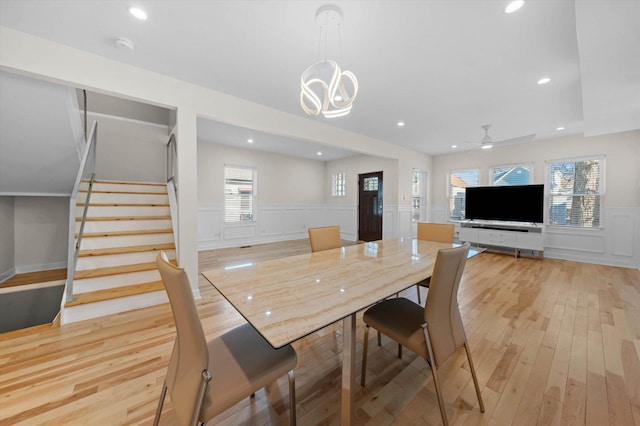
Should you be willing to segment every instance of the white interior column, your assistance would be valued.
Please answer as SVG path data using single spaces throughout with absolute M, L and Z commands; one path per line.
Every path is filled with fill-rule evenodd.
M 186 271 L 195 297 L 200 297 L 198 281 L 197 225 L 198 221 L 197 178 L 197 124 L 196 113 L 192 108 L 178 106 L 176 123 L 177 171 L 176 169 L 178 188 L 178 241 L 176 241 L 179 255 L 178 259 L 179 265 Z

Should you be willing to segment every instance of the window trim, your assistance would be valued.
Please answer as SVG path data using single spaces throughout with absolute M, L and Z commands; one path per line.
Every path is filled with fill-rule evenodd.
M 547 217 L 545 225 L 552 228 L 565 230 L 584 231 L 593 231 L 605 229 L 605 216 L 604 212 L 606 192 L 606 156 L 602 154 L 598 155 L 573 157 L 545 160 L 545 213 Z M 551 205 L 550 201 L 551 197 L 551 165 L 554 163 L 571 162 L 575 163 L 583 161 L 589 161 L 596 160 L 600 161 L 600 174 L 599 178 L 600 182 L 598 194 L 600 203 L 599 208 L 600 213 L 598 226 L 592 227 L 583 227 L 572 225 L 568 225 L 552 224 L 550 211 Z
M 257 223 L 257 196 L 258 192 L 257 177 L 257 168 L 250 166 L 244 166 L 233 164 L 224 164 L 223 169 L 223 180 L 222 178 L 223 188 L 224 205 L 223 212 L 223 222 L 225 226 L 233 226 L 251 224 Z M 226 191 L 227 180 L 226 175 L 227 168 L 249 170 L 252 170 L 252 195 L 251 199 L 252 207 L 252 220 L 247 220 L 229 221 L 226 219 L 227 213 L 227 203 L 228 203 Z
M 413 224 L 418 222 L 425 221 L 428 219 L 428 208 L 427 204 L 428 192 L 428 171 L 414 168 L 411 175 L 411 187 L 412 191 L 411 196 L 411 218 Z M 416 173 L 421 174 L 424 180 L 421 186 L 422 193 L 416 195 L 413 190 L 413 183 L 414 177 Z M 416 198 L 420 199 L 422 204 L 420 206 L 420 218 L 416 220 L 414 217 L 414 205 L 413 203 Z M 424 218 L 422 217 L 422 213 L 424 213 Z

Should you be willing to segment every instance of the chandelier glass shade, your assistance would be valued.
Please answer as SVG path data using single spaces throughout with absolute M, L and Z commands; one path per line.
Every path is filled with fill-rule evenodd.
M 342 19 L 342 12 L 336 5 L 330 4 L 319 8 L 316 14 L 316 21 L 321 24 L 319 47 L 321 43 L 324 31 L 325 59 L 317 62 L 310 66 L 302 73 L 300 101 L 302 109 L 310 116 L 317 116 L 321 114 L 327 118 L 332 118 L 347 115 L 351 111 L 352 105 L 358 93 L 358 82 L 353 72 L 345 70 L 343 71 L 335 60 L 327 59 L 328 31 L 329 26 L 334 25 L 337 29 L 340 51 L 341 47 L 340 23 Z
M 348 114 L 357 95 L 358 85 L 355 75 L 350 71 L 342 71 L 337 63 L 332 60 L 325 60 L 313 64 L 304 71 L 301 78 L 301 93 L 300 100 L 302 108 L 308 115 L 315 116 L 321 114 L 327 118 L 341 117 Z

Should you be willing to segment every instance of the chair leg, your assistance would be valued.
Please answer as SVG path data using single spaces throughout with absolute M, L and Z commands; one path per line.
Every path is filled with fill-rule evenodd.
M 207 370 L 202 371 L 202 376 L 200 388 L 197 396 L 196 403 L 194 407 L 194 411 L 192 415 L 192 420 L 191 424 L 194 425 L 198 424 L 198 419 L 199 419 L 205 397 L 207 391 L 208 385 L 212 378 L 211 373 Z
M 474 383 L 475 388 L 478 399 L 481 413 L 485 413 L 485 409 L 482 398 L 477 378 L 469 347 L 466 341 L 463 345 L 465 349 L 471 372 Z
M 289 383 L 290 415 L 290 426 L 296 426 L 296 408 L 295 385 L 295 374 L 293 369 L 288 372 Z
M 154 419 L 153 426 L 158 426 L 163 406 L 164 401 L 166 396 L 167 389 L 166 380 L 163 384 L 163 385 L 159 402 L 157 407 L 156 414 Z
M 361 386 L 363 387 L 365 386 L 366 372 L 366 365 L 368 348 L 369 326 L 367 325 L 365 329 L 364 339 L 363 346 L 363 358 L 362 362 L 361 381 Z M 379 333 L 378 336 L 380 336 Z
M 380 348 L 381 346 L 381 335 L 380 331 L 377 330 L 377 343 Z
M 398 343 L 398 358 L 401 359 L 402 359 L 402 345 Z
M 423 328 L 425 339 L 427 346 L 431 369 L 432 369 L 433 378 L 441 415 L 443 424 L 444 426 L 448 426 L 448 421 L 445 408 L 443 399 L 437 375 L 437 369 L 430 339 L 428 332 L 428 327 L 426 324 Z
M 420 286 L 418 283 L 416 286 L 417 294 L 417 298 L 418 304 L 421 304 L 421 297 L 420 290 Z

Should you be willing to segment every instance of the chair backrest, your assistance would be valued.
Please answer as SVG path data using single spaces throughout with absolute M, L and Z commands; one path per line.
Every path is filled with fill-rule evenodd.
M 417 239 L 422 240 L 446 243 L 453 243 L 454 239 L 455 224 L 451 224 L 433 223 L 419 222 L 418 225 Z
M 425 305 L 424 316 L 425 321 L 428 325 L 428 330 L 434 352 L 436 367 L 446 361 L 450 355 L 466 342 L 465 334 L 457 302 L 457 294 L 469 250 L 469 242 L 461 246 L 448 249 L 441 249 L 437 255 Z
M 336 248 L 340 248 L 342 245 L 340 234 L 340 226 L 326 226 L 328 227 L 309 228 L 308 231 L 311 248 L 312 253 L 313 252 L 321 251 Z
M 170 302 L 176 327 L 177 336 L 169 363 L 166 378 L 167 389 L 180 424 L 189 424 L 192 420 L 193 413 L 202 379 L 202 372 L 208 368 L 208 353 L 207 344 L 186 272 L 170 263 L 164 252 L 160 252 L 157 257 L 156 262 Z

